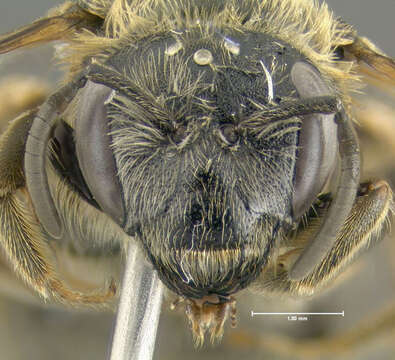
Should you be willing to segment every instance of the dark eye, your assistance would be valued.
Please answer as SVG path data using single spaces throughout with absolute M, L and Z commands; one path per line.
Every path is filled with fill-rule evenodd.
M 219 129 L 218 134 L 223 143 L 224 143 L 229 146 L 235 145 L 239 138 L 239 135 L 236 128 L 233 124 L 228 124 L 224 125 Z
M 318 195 L 321 191 L 334 170 L 336 159 L 338 146 L 337 141 L 337 126 L 334 120 L 334 114 L 313 114 L 302 117 L 302 126 L 300 132 L 299 141 L 298 156 L 296 164 L 294 184 L 293 211 L 294 218 L 297 219 L 307 211 Z M 297 62 L 293 67 L 291 73 L 292 80 L 300 97 L 305 98 L 329 95 L 333 93 L 320 74 L 312 65 L 304 62 Z
M 111 141 L 109 133 L 109 128 L 106 108 L 105 103 L 112 93 L 112 89 L 105 86 L 88 81 L 86 85 L 82 91 L 80 104 L 75 126 L 76 130 L 76 151 L 78 160 L 82 174 L 92 194 L 94 199 L 105 213 L 111 216 L 117 223 L 122 224 L 124 219 L 124 214 L 122 205 L 121 192 L 114 156 L 110 145 Z

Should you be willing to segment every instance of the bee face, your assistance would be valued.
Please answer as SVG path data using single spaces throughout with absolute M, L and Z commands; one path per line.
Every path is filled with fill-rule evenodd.
M 298 113 L 282 114 L 288 104 L 297 104 L 301 97 L 311 96 L 313 91 L 323 95 L 328 89 L 318 75 L 324 90 L 312 79 L 308 85 L 299 80 L 304 68 L 315 71 L 304 56 L 290 45 L 278 39 L 251 31 L 238 33 L 231 29 L 207 26 L 149 37 L 121 48 L 109 58 L 104 66 L 93 67 L 89 76 L 107 86 L 110 98 L 99 105 L 109 121 L 110 146 L 113 152 L 125 211 L 122 226 L 127 233 L 140 239 L 150 259 L 167 286 L 181 296 L 194 298 L 215 295 L 225 298 L 249 285 L 259 274 L 267 263 L 274 248 L 300 214 L 294 214 L 293 207 L 305 206 L 306 199 L 295 199 L 294 187 L 298 185 L 296 160 L 303 116 Z M 325 148 L 320 143 L 314 147 L 325 158 L 330 147 L 336 153 L 336 142 Z M 117 84 L 107 75 L 109 71 L 122 75 L 122 85 Z M 321 178 L 308 188 L 318 193 L 323 184 Z M 318 176 L 325 180 L 331 170 L 330 163 Z M 311 120 L 320 126 L 320 120 L 315 118 Z M 315 110 L 305 109 L 304 114 Z M 91 188 L 100 188 L 93 183 Z
M 151 106 L 147 107 L 137 100 L 116 95 L 109 107 L 114 153 L 120 177 L 126 209 L 125 230 L 132 235 L 136 234 L 143 242 L 151 260 L 168 286 L 182 296 L 200 297 L 212 294 L 227 296 L 243 288 L 256 277 L 267 260 L 280 227 L 290 219 L 290 200 L 292 196 L 292 181 L 299 120 L 272 122 L 272 131 L 265 136 L 259 136 L 258 129 L 244 127 L 243 122 L 259 110 L 258 106 L 269 106 L 267 79 L 261 68 L 261 61 L 270 61 L 274 55 L 266 49 L 252 50 L 255 45 L 265 47 L 267 38 L 253 40 L 254 34 L 247 34 L 235 39 L 208 30 L 206 35 L 199 29 L 186 38 L 165 36 L 137 47 L 144 49 L 144 55 L 133 49 L 116 55 L 111 60 L 121 73 L 134 64 L 132 73 L 127 75 L 135 84 L 136 88 L 146 86 L 139 95 L 150 97 Z M 288 95 L 291 87 L 289 73 L 278 71 L 278 78 L 288 77 L 288 81 L 283 81 L 277 96 Z M 226 49 L 227 43 L 238 44 L 240 55 L 234 55 Z M 180 44 L 180 50 L 175 54 L 165 55 L 174 44 Z M 207 59 L 196 59 L 205 50 Z M 275 175 L 271 170 L 273 162 L 278 171 Z M 279 67 L 284 66 L 284 59 L 279 59 Z M 231 275 L 235 272 L 240 275 L 236 279 Z M 261 59 L 264 52 L 268 55 L 266 59 Z

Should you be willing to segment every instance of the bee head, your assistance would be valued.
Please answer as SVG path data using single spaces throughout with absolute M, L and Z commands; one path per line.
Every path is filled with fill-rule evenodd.
M 249 285 L 264 269 L 284 235 L 311 205 L 332 172 L 337 149 L 336 126 L 332 120 L 335 107 L 330 87 L 304 56 L 289 44 L 265 34 L 197 26 L 186 31 L 168 32 L 145 38 L 131 44 L 125 43 L 104 62 L 93 61 L 87 76 L 89 80 L 82 92 L 76 130 L 76 153 L 83 177 L 98 207 L 114 219 L 126 232 L 141 242 L 149 259 L 168 288 L 181 296 L 195 301 L 213 296 L 224 299 Z
M 115 158 L 126 214 L 123 226 L 126 232 L 140 240 L 163 282 L 177 294 L 196 299 L 212 295 L 227 297 L 245 287 L 257 277 L 268 260 L 275 243 L 281 236 L 283 227 L 291 220 L 292 183 L 300 120 L 295 117 L 280 120 L 258 119 L 260 111 L 276 106 L 282 96 L 292 97 L 289 92 L 292 85 L 290 76 L 275 88 L 279 69 L 283 68 L 291 55 L 283 56 L 275 66 L 271 64 L 273 52 L 280 48 L 270 37 L 251 33 L 243 37 L 208 28 L 205 32 L 198 28 L 179 35 L 165 34 L 122 49 L 108 60 L 106 67 L 98 67 L 98 72 L 113 71 L 112 82 L 104 84 L 116 89 L 106 108 L 107 116 L 110 120 L 111 147 Z M 301 59 L 301 54 L 290 48 L 289 52 Z

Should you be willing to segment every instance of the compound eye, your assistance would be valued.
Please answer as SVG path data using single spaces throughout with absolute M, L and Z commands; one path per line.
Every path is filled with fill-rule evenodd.
M 309 208 L 323 188 L 331 175 L 335 167 L 338 148 L 337 137 L 337 126 L 334 120 L 334 114 L 313 114 L 302 117 L 302 125 L 299 138 L 299 145 L 295 171 L 293 203 L 293 216 L 295 220 L 300 218 Z M 320 96 L 333 95 L 333 92 L 325 82 L 320 74 L 312 65 L 305 62 L 298 62 L 293 65 L 291 72 L 291 78 L 300 97 L 305 98 Z
M 91 193 L 94 199 L 105 213 L 112 217 L 118 224 L 122 225 L 125 217 L 120 184 L 117 174 L 115 159 L 110 145 L 111 141 L 109 133 L 109 127 L 106 107 L 105 103 L 111 95 L 113 90 L 106 86 L 88 81 L 86 85 L 82 90 L 76 122 L 75 129 L 76 152 L 82 174 Z

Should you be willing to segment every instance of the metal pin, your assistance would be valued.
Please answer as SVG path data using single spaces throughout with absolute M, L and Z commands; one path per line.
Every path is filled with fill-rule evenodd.
M 151 360 L 153 355 L 155 344 L 163 293 L 163 286 L 159 279 L 157 274 L 152 267 L 145 259 L 141 249 L 132 242 L 128 245 L 125 269 L 122 284 L 121 292 L 109 360 Z

